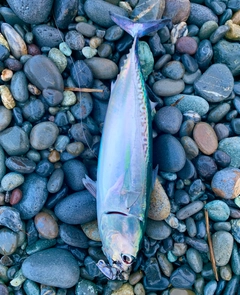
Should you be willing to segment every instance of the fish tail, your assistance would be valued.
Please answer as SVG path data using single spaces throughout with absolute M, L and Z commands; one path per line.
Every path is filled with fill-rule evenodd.
M 116 13 L 109 12 L 111 17 L 113 21 L 134 38 L 139 38 L 144 36 L 152 32 L 157 31 L 166 25 L 170 23 L 171 19 L 164 19 L 151 21 L 145 22 L 135 22 L 126 17 L 115 14 Z

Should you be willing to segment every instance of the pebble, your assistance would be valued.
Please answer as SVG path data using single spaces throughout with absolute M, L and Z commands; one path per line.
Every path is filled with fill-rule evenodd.
M 31 255 L 26 259 L 24 261 L 22 265 L 22 270 L 25 277 L 38 283 L 53 286 L 60 288 L 70 288 L 75 285 L 78 281 L 80 272 L 77 262 L 70 252 L 62 249 L 53 248 L 51 249 L 43 250 Z
M 179 37 L 176 43 L 176 49 L 179 53 L 184 54 L 194 55 L 196 53 L 197 49 L 197 43 L 194 38 L 188 36 L 184 36 L 180 38 Z
M 182 146 L 176 138 L 169 134 L 163 134 L 165 135 L 160 135 L 154 142 L 154 147 L 153 151 L 156 164 L 158 164 L 161 171 L 170 172 L 177 172 L 181 170 L 184 166 L 186 161 L 186 155 L 184 150 Z
M 57 237 L 58 235 L 58 224 L 50 214 L 43 212 L 41 212 L 36 215 L 35 214 L 34 220 L 35 226 L 39 234 L 45 239 L 53 239 Z
M 24 176 L 22 174 L 14 172 L 10 172 L 6 174 L 5 175 L 1 181 L 1 186 L 4 191 L 10 191 L 21 185 L 24 181 Z
M 82 50 L 84 46 L 85 42 L 84 38 L 82 34 L 75 30 L 71 30 L 67 32 L 65 36 L 65 41 L 70 49 L 73 50 Z
M 230 210 L 226 203 L 220 200 L 214 200 L 216 201 L 212 201 L 206 204 L 205 207 L 207 209 L 209 216 L 209 218 L 216 222 L 225 221 L 229 218 L 230 214 Z
M 211 110 L 208 115 L 208 122 L 212 122 L 217 123 L 220 121 L 227 115 L 231 108 L 230 104 L 226 103 L 222 103 Z
M 32 147 L 38 150 L 43 150 L 48 148 L 52 146 L 56 140 L 57 137 L 59 133 L 59 130 L 56 124 L 51 122 L 41 122 L 34 126 L 31 131 L 30 136 L 30 143 Z M 0 140 L 1 142 L 1 138 L 0 136 Z
M 47 186 L 47 179 L 40 176 L 34 173 L 31 174 L 25 177 L 25 181 L 21 187 L 23 197 L 22 198 L 14 207 L 19 211 L 22 219 L 29 219 L 35 216 L 42 208 L 47 198 L 48 194 L 46 186 Z
M 170 236 L 172 231 L 171 228 L 166 222 L 162 221 L 157 221 L 149 219 L 147 220 L 146 233 L 150 238 L 151 238 L 155 240 L 163 240 L 169 237 Z
M 228 265 L 220 267 L 220 275 L 223 280 L 227 281 L 231 280 L 232 276 L 232 271 L 230 265 Z
M 12 54 L 16 59 L 20 59 L 20 57 L 27 54 L 27 48 L 26 44 L 22 38 L 17 32 L 10 24 L 4 23 L 1 26 L 1 31 L 4 35 L 5 36 L 7 41 L 10 48 L 10 51 Z
M 133 287 L 128 283 L 123 284 L 118 290 L 112 292 L 111 295 L 134 295 Z
M 218 26 L 217 22 L 213 21 L 210 20 L 210 21 L 205 22 L 201 27 L 198 35 L 200 39 L 200 40 L 207 39 L 211 36 L 211 35 L 218 27 Z
M 164 12 L 165 5 L 165 1 L 160 1 L 154 2 L 156 1 L 151 1 L 150 3 L 146 3 L 144 0 L 140 0 L 137 4 L 137 6 L 135 2 L 134 8 L 132 12 L 132 17 L 137 17 L 141 12 L 146 10 L 146 14 L 145 14 L 140 17 L 141 21 L 145 22 L 151 20 L 161 19 Z M 149 5 L 153 5 L 154 6 L 153 9 L 150 10 L 148 9 Z
M 218 149 L 225 152 L 227 154 L 231 157 L 231 161 L 230 166 L 238 168 L 240 167 L 240 158 L 239 160 L 240 153 L 239 146 L 240 140 L 238 136 L 234 136 L 236 137 L 231 137 L 222 139 L 219 143 Z
M 0 131 L 2 131 L 8 127 L 12 119 L 12 114 L 11 110 L 10 110 L 3 106 L 0 106 Z
M 218 140 L 216 134 L 214 130 L 209 124 L 204 122 L 200 122 L 195 125 L 193 132 L 193 137 L 201 152 L 205 154 L 206 155 L 210 155 L 214 153 L 218 147 Z
M 9 295 L 8 289 L 6 285 L 2 284 L 0 284 L 0 294 L 5 295 Z
M 206 284 L 204 288 L 204 295 L 214 295 L 217 288 L 217 282 L 214 280 L 212 280 Z
M 212 11 L 212 10 L 207 7 L 200 4 L 195 3 L 191 3 L 191 7 L 190 14 L 188 19 L 188 23 L 190 24 L 194 24 L 200 27 L 205 23 L 208 21 L 213 21 L 218 22 L 218 18 L 217 17 Z
M 88 280 L 82 279 L 77 283 L 76 288 L 76 290 L 75 295 L 83 295 L 87 294 L 92 295 L 96 295 L 98 294 L 96 286 L 93 282 L 92 282 Z M 132 293 L 130 294 L 132 295 Z
M 11 230 L 6 228 L 2 228 L 0 231 L 0 254 L 3 255 L 10 255 L 14 253 L 16 251 L 17 247 L 18 237 L 16 233 L 15 233 Z
M 83 179 L 87 173 L 87 172 L 86 168 L 83 163 L 78 160 L 72 159 L 74 160 L 70 160 L 64 163 L 62 167 L 64 172 L 65 180 L 67 184 L 72 190 L 77 191 L 83 190 L 85 188 L 82 181 L 82 177 Z
M 212 236 L 212 242 L 214 255 L 216 262 L 216 266 L 225 266 L 229 261 L 232 253 L 233 245 L 233 238 L 231 234 L 225 231 L 216 231 Z
M 66 244 L 74 247 L 78 247 L 87 249 L 88 247 L 88 240 L 86 236 L 83 232 L 83 231 L 72 225 L 66 224 L 62 224 L 59 228 L 59 234 L 61 238 Z
M 181 22 L 185 22 L 188 18 L 190 13 L 190 1 L 186 0 L 178 2 L 177 2 L 173 0 L 166 0 L 165 3 L 164 17 L 169 18 L 171 18 L 173 24 L 177 24 Z
M 49 51 L 48 55 L 48 59 L 49 57 L 55 64 L 61 73 L 66 69 L 67 65 L 67 59 L 65 55 L 58 49 L 57 48 L 53 48 Z
M 89 38 L 95 36 L 96 32 L 96 27 L 93 25 L 88 23 L 82 22 L 78 22 L 76 26 L 76 30 L 84 36 Z M 104 36 L 107 41 L 106 35 Z
M 178 95 L 176 95 L 168 97 L 164 99 L 165 104 L 169 106 L 173 104 L 183 113 L 187 112 L 188 111 L 192 111 L 196 112 L 201 116 L 205 115 L 208 111 L 209 109 L 209 105 L 207 101 L 203 98 L 199 96 L 180 94 Z
M 85 62 L 87 65 L 91 70 L 95 79 L 113 79 L 117 76 L 118 72 L 118 68 L 116 64 L 112 61 L 105 58 L 98 57 L 95 57 L 85 60 Z
M 212 180 L 211 187 L 214 193 L 218 196 L 225 199 L 232 199 L 237 197 L 240 193 L 240 187 L 239 182 L 240 170 L 236 168 L 228 167 L 217 172 L 214 176 Z
M 182 208 L 177 212 L 176 216 L 179 220 L 183 220 L 193 215 L 198 212 L 202 209 L 204 205 L 203 202 L 199 201 L 194 201 Z
M 71 76 L 73 80 L 78 87 L 84 87 L 88 88 L 92 86 L 93 80 L 93 75 L 92 71 L 85 61 L 77 60 L 72 66 L 70 72 L 71 70 Z
M 208 68 L 211 62 L 213 55 L 213 49 L 210 41 L 206 39 L 204 39 L 198 44 L 198 48 L 196 54 L 195 53 L 195 58 L 197 62 L 200 69 L 204 71 Z
M 55 22 L 57 27 L 61 29 L 67 29 L 68 25 L 72 22 L 74 18 L 77 14 L 78 10 L 78 1 L 76 0 L 70 2 L 65 0 L 66 1 L 56 2 L 54 4 L 53 11 Z
M 126 16 L 127 18 L 128 13 L 124 9 L 105 1 L 99 0 L 94 1 L 92 0 L 87 0 L 84 5 L 84 9 L 88 17 L 94 22 L 101 26 L 108 28 L 111 26 L 115 25 L 115 24 L 110 17 L 111 16 L 107 13 L 110 11 L 119 15 Z
M 155 181 L 154 187 L 150 198 L 150 203 L 148 212 L 148 216 L 150 219 L 158 221 L 166 219 L 170 213 L 170 203 L 167 195 L 165 191 L 160 182 L 159 178 L 157 177 Z
M 182 122 L 182 118 L 183 118 L 182 114 L 178 108 L 171 106 L 164 106 L 166 107 L 162 107 L 156 114 L 154 118 L 157 128 L 165 133 L 176 134 L 179 130 Z
M 53 27 L 45 24 L 40 24 L 42 25 L 37 25 L 33 28 L 32 32 L 36 43 L 40 48 L 45 46 L 51 48 L 59 46 L 59 45 L 62 41 L 64 37 L 63 33 L 56 28 Z M 40 57 L 42 56 L 40 55 L 39 55 Z
M 180 267 L 173 272 L 170 278 L 170 283 L 176 288 L 191 288 L 192 284 L 193 285 L 196 278 L 196 275 L 188 266 L 184 265 Z
M 177 80 L 182 78 L 185 72 L 185 71 L 184 67 L 182 63 L 178 61 L 172 61 L 165 64 L 162 70 L 162 74 L 168 78 L 172 79 Z
M 208 101 L 213 103 L 220 102 L 227 98 L 231 93 L 233 89 L 234 83 L 233 77 L 231 72 L 226 65 L 222 64 L 215 64 L 211 66 L 210 66 L 198 80 L 194 82 L 194 87 L 197 93 Z
M 54 211 L 56 215 L 61 221 L 66 223 L 69 224 L 83 224 L 92 221 L 96 219 L 96 200 L 88 191 L 84 190 L 83 191 L 77 192 L 69 195 L 60 201 L 59 201 L 55 207 Z
M 18 232 L 23 229 L 23 223 L 20 217 L 19 211 L 12 207 L 6 206 L 1 206 L 0 217 L 0 225 L 8 228 L 15 232 Z
M 17 188 L 13 190 L 10 196 L 10 198 L 9 202 L 11 205 L 15 205 L 15 204 L 19 203 L 19 202 L 22 198 L 22 191 L 18 188 Z
M 195 163 L 195 167 L 199 175 L 204 178 L 210 180 L 208 179 L 212 179 L 212 178 L 217 171 L 218 170 L 217 165 L 213 158 L 208 156 L 202 155 L 201 155 L 196 159 Z M 217 150 L 216 153 L 218 152 Z
M 52 7 L 53 1 L 54 0 L 42 0 L 37 3 L 33 3 L 28 1 L 29 0 L 24 0 L 21 2 L 21 6 L 19 6 L 19 2 L 16 0 L 8 0 L 9 5 L 17 16 L 22 20 L 27 23 L 32 24 L 37 24 L 46 21 L 50 13 Z
M 154 83 L 153 88 L 153 92 L 157 95 L 166 97 L 176 95 L 180 93 L 184 90 L 185 85 L 183 81 L 184 80 L 178 79 L 180 80 L 176 80 L 165 78 L 167 79 L 162 79 Z
M 29 140 L 27 135 L 20 127 L 16 126 L 12 127 L 10 127 L 6 129 L 0 133 L 0 143 L 3 148 L 8 155 L 11 156 L 18 156 L 26 153 L 29 149 Z
M 14 99 L 20 102 L 26 102 L 28 99 L 29 95 L 27 85 L 27 80 L 25 75 L 23 71 L 19 71 L 15 73 L 14 74 L 11 80 L 10 89 Z
M 233 76 L 237 76 L 240 72 L 240 65 L 235 63 L 235 60 L 239 58 L 239 54 L 240 44 L 236 43 L 229 42 L 223 39 L 218 42 L 214 47 L 214 62 L 217 63 L 221 63 L 226 65 L 232 73 Z
M 193 248 L 189 248 L 186 253 L 186 257 L 189 264 L 189 265 L 195 273 L 200 273 L 202 271 L 203 267 L 203 260 L 201 254 L 197 250 Z
M 81 227 L 86 236 L 91 240 L 100 242 L 101 240 L 98 228 L 97 220 L 93 220 L 95 221 L 88 222 L 81 225 Z

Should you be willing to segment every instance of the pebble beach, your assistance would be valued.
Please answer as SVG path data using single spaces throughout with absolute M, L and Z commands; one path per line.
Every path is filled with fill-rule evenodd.
M 240 45 L 240 0 L 127 0 L 54 0 L 5 0 L 0 5 L 0 295 L 209 295 L 240 295 Z M 104 276 L 95 264 L 101 259 L 108 262 L 102 251 L 97 222 L 96 198 L 87 191 L 82 180 L 87 174 L 92 180 L 97 181 L 98 152 L 106 113 L 111 92 L 111 84 L 118 76 L 134 39 L 112 21 L 108 11 L 143 22 L 170 17 L 171 23 L 158 31 L 140 39 L 138 50 L 140 62 L 149 98 L 156 104 L 152 122 L 153 134 L 153 167 L 158 166 L 158 173 L 153 191 L 151 195 L 146 229 L 142 244 L 128 281 L 111 281 Z

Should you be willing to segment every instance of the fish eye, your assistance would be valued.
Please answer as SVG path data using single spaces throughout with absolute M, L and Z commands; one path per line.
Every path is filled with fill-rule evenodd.
M 129 264 L 129 265 L 132 264 L 135 258 L 131 255 L 126 254 L 122 254 L 121 256 L 124 263 Z

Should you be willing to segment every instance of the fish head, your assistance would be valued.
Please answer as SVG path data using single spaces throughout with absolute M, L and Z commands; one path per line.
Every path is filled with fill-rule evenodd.
M 140 245 L 142 238 L 142 225 L 140 220 L 135 216 L 128 215 L 117 212 L 111 212 L 113 213 L 104 214 L 102 215 L 100 232 L 102 243 L 102 249 L 109 262 L 109 266 L 103 261 L 99 261 L 97 265 L 102 272 L 110 279 L 121 279 L 119 280 L 128 279 L 131 269 L 131 267 L 137 256 Z

